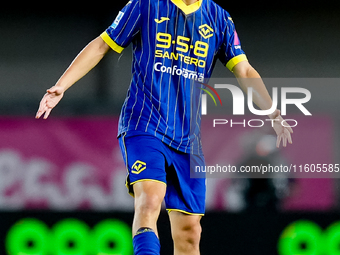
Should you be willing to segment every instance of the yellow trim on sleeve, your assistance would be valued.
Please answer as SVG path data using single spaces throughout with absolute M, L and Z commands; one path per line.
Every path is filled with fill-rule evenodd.
M 195 12 L 201 7 L 202 3 L 203 0 L 200 0 L 196 2 L 195 3 L 190 5 L 186 5 L 182 0 L 171 0 L 173 3 L 187 15 L 188 15 Z
M 245 61 L 247 61 L 248 60 L 245 54 L 240 54 L 242 55 L 239 55 L 233 58 L 227 63 L 226 67 L 232 72 L 234 67 L 239 63 Z
M 124 49 L 123 47 L 119 46 L 116 42 L 112 40 L 110 36 L 108 35 L 106 31 L 104 32 L 99 36 L 112 48 L 112 49 L 118 53 L 121 53 Z
M 204 214 L 193 213 L 187 212 L 183 210 L 175 209 L 167 209 L 167 210 L 169 214 L 173 211 L 179 212 L 182 213 L 189 215 L 193 215 L 204 216 Z

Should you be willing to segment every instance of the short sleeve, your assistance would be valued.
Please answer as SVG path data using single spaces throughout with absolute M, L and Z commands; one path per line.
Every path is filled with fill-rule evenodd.
M 219 51 L 219 58 L 224 65 L 231 71 L 232 71 L 235 66 L 239 63 L 243 61 L 247 61 L 247 57 L 242 49 L 240 41 L 237 33 L 235 27 L 234 23 L 231 17 L 227 14 L 225 14 L 224 19 L 225 28 L 223 38 L 224 36 L 223 41 Z
M 140 20 L 141 16 L 140 11 L 140 4 L 139 0 L 131 0 L 118 14 L 112 25 L 101 34 L 101 38 L 114 50 L 118 53 L 121 53 L 131 42 L 133 38 L 138 32 L 140 29 Z

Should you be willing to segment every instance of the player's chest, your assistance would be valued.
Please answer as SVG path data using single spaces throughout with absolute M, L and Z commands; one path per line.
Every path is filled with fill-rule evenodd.
M 155 17 L 144 20 L 141 33 L 144 46 L 151 47 L 156 50 L 161 50 L 164 52 L 176 52 L 180 54 L 189 54 L 198 57 L 206 58 L 210 52 L 215 52 L 219 47 L 221 42 L 221 38 L 219 38 L 219 34 L 212 20 L 198 13 L 197 14 L 185 15 L 180 12 L 176 12 L 168 13 L 165 9 L 163 12 L 159 12 Z

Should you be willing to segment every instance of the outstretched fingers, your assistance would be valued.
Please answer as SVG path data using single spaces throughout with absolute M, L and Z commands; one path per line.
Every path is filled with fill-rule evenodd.
M 284 132 L 278 135 L 277 138 L 277 145 L 276 143 L 277 148 L 279 148 L 281 143 L 282 140 L 282 143 L 283 147 L 287 147 L 287 143 L 292 144 L 292 140 L 291 133 L 287 127 L 284 130 Z
M 39 107 L 39 108 L 36 114 L 36 118 L 39 119 L 44 113 L 47 109 L 47 99 L 46 94 L 41 101 Z
M 280 146 L 280 145 L 282 138 L 282 134 L 279 134 L 277 137 L 277 142 L 276 147 L 279 148 Z
M 49 98 L 51 94 L 50 95 L 49 92 L 45 94 L 40 103 L 39 108 L 36 114 L 36 119 L 38 119 L 43 115 L 44 115 L 44 119 L 47 119 L 50 114 L 53 107 L 50 107 L 49 104 Z
M 289 126 L 291 125 L 287 125 L 289 124 L 285 121 L 284 120 L 285 124 L 285 129 L 289 131 L 289 133 L 293 133 L 293 129 Z
M 293 133 L 293 129 L 289 126 L 287 128 L 290 133 Z
M 45 112 L 44 119 L 47 119 L 49 116 L 52 110 L 52 108 L 48 108 Z
M 287 142 L 288 138 L 284 133 L 283 138 L 283 147 L 286 147 L 287 146 Z
M 291 145 L 293 143 L 292 140 L 291 133 L 294 133 L 292 132 L 288 129 L 289 132 L 288 133 L 287 131 L 288 141 Z M 291 128 L 290 127 L 290 129 L 291 129 Z

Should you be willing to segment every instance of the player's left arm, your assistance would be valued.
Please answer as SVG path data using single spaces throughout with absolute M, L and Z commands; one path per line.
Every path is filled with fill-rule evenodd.
M 236 65 L 232 70 L 239 83 L 241 88 L 247 93 L 248 87 L 252 87 L 253 91 L 253 102 L 262 110 L 269 110 L 272 106 L 272 100 L 262 79 L 258 72 L 250 65 L 248 61 L 242 61 Z M 267 116 L 274 122 L 273 127 L 277 135 L 277 147 L 279 147 L 282 140 L 283 147 L 287 147 L 287 142 L 292 143 L 292 139 L 291 134 L 293 131 L 291 127 L 285 122 L 285 127 L 281 123 L 285 120 L 280 116 L 280 112 L 277 108 L 273 113 Z

